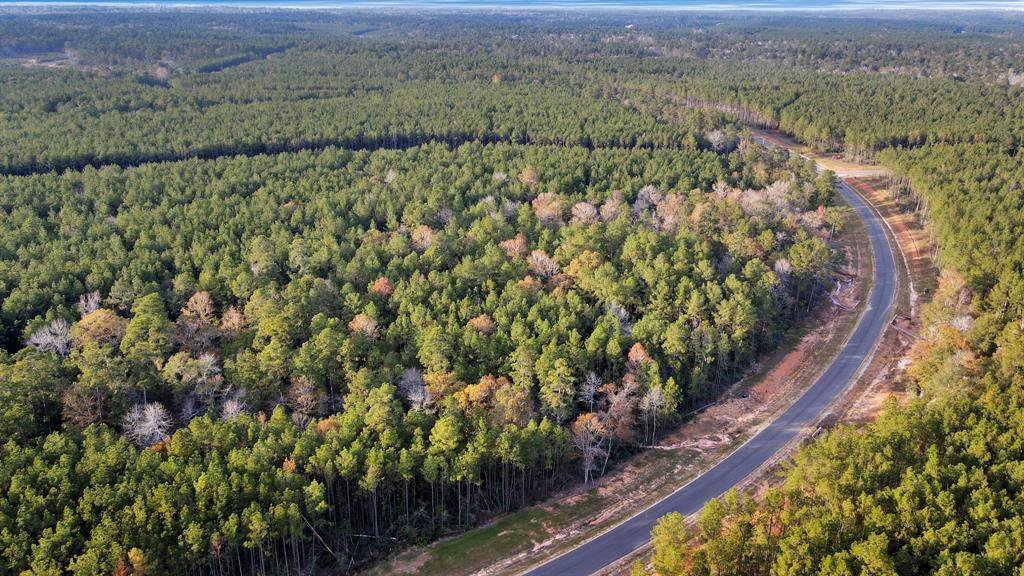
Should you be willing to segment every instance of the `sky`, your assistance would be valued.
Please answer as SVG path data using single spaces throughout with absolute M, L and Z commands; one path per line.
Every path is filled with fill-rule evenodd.
M 908 10 L 1005 10 L 1024 11 L 1024 0 L 29 0 L 0 0 L 0 6 L 88 5 L 93 6 L 149 6 L 172 7 L 176 6 L 273 7 L 308 9 L 333 8 L 403 8 L 535 10 L 546 9 L 557 10 L 572 9 L 641 10 L 707 10 L 724 9 L 775 10 Z

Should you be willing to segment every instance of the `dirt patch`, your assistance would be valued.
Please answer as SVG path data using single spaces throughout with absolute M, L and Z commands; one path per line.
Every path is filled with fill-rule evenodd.
M 810 336 L 802 341 L 800 347 L 791 353 L 786 355 L 781 362 L 766 375 L 766 377 L 751 388 L 751 396 L 758 399 L 768 398 L 778 391 L 779 386 L 784 382 L 786 377 L 794 372 L 801 360 L 806 349 L 805 344 Z
M 414 550 L 410 555 L 403 555 L 393 560 L 390 566 L 393 574 L 416 574 L 423 565 L 430 557 L 429 553 L 423 550 Z
M 76 51 L 72 50 L 65 50 L 64 52 L 58 53 L 31 55 L 7 59 L 8 62 L 15 63 L 27 68 L 71 69 L 86 72 L 90 72 L 100 70 L 95 66 L 89 66 L 82 63 Z
M 883 337 L 871 362 L 859 380 L 853 384 L 844 398 L 832 406 L 831 411 L 833 415 L 830 425 L 841 423 L 852 423 L 862 425 L 874 421 L 890 398 L 902 398 L 904 394 L 901 360 L 909 348 L 910 341 L 906 336 L 890 329 Z
M 790 136 L 778 130 L 760 129 L 751 129 L 753 135 L 775 146 L 782 147 L 815 161 L 820 167 L 834 172 L 838 175 L 844 177 L 860 177 L 883 176 L 888 175 L 888 170 L 881 166 L 850 161 L 844 158 L 839 154 L 829 154 L 817 152 L 811 148 L 797 141 Z

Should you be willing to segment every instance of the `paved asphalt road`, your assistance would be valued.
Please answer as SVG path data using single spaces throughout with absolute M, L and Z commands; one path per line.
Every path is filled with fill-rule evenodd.
M 526 573 L 527 576 L 582 576 L 594 573 L 631 552 L 648 541 L 651 528 L 659 517 L 674 511 L 688 515 L 701 509 L 706 501 L 721 495 L 754 471 L 788 443 L 804 427 L 815 424 L 824 408 L 858 375 L 860 368 L 891 321 L 890 309 L 896 292 L 896 272 L 891 249 L 881 221 L 872 209 L 844 183 L 839 181 L 838 189 L 849 204 L 854 208 L 866 227 L 874 256 L 874 284 L 869 296 L 869 304 L 848 342 L 833 362 L 811 387 L 777 419 L 715 466 L 651 507 L 601 535 Z

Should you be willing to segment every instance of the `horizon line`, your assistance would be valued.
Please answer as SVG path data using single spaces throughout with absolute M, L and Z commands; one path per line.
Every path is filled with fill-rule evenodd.
M 759 1 L 682 3 L 677 4 L 642 1 L 634 3 L 617 1 L 561 0 L 524 3 L 493 1 L 475 1 L 462 3 L 458 0 L 366 0 L 272 0 L 265 2 L 258 0 L 195 0 L 191 1 L 129 0 L 16 0 L 12 1 L 0 0 L 0 11 L 9 8 L 79 7 L 129 9 L 200 9 L 204 8 L 266 10 L 333 11 L 380 9 L 410 11 L 461 12 L 536 12 L 569 11 L 586 12 L 639 10 L 647 12 L 727 12 L 731 11 L 754 12 L 775 12 L 779 11 L 803 13 L 877 11 L 896 12 L 1024 12 L 1024 0 L 975 0 L 959 3 L 929 0 L 922 2 L 905 1 L 895 3 L 858 0 L 827 5 L 800 5 L 799 0 L 779 3 Z

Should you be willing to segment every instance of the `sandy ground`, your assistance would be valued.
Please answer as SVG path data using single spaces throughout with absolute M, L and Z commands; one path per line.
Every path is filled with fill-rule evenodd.
M 77 53 L 71 50 L 67 50 L 63 53 L 58 55 L 13 57 L 5 61 L 19 64 L 24 67 L 31 68 L 39 67 L 43 68 L 68 69 L 72 69 L 82 71 L 94 71 L 98 68 L 84 65 L 79 61 Z

